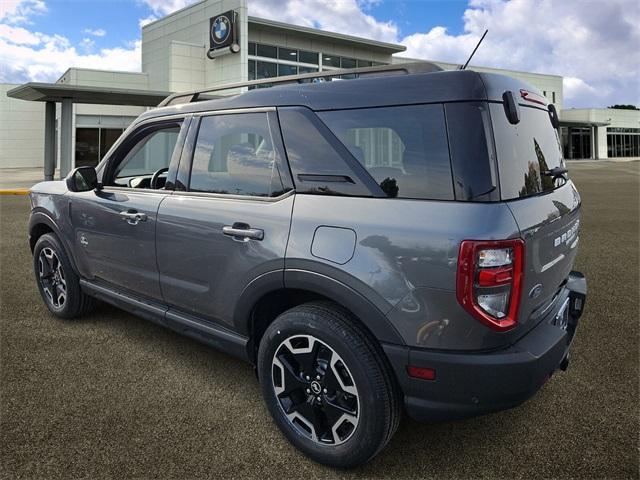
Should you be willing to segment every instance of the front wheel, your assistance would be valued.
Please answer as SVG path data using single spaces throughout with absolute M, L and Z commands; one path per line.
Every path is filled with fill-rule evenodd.
M 280 315 L 267 329 L 260 344 L 258 359 L 259 374 L 264 398 L 274 420 L 290 442 L 314 460 L 334 467 L 353 467 L 369 461 L 386 445 L 398 426 L 400 415 L 400 405 L 397 387 L 381 350 L 348 312 L 329 302 L 315 302 L 296 307 Z
M 81 290 L 78 277 L 72 268 L 69 258 L 60 241 L 54 234 L 50 233 L 41 236 L 36 243 L 33 254 L 34 269 L 38 287 L 41 295 L 48 309 L 55 315 L 62 318 L 74 318 L 90 311 L 95 306 L 95 300 L 87 295 Z

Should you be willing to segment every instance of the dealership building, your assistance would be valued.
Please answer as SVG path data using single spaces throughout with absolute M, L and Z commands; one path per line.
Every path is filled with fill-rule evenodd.
M 0 84 L 0 168 L 23 167 L 42 167 L 46 159 L 56 161 L 62 177 L 74 166 L 97 164 L 126 127 L 141 113 L 158 104 L 162 98 L 172 92 L 201 89 L 251 80 L 347 68 L 387 65 L 419 60 L 402 57 L 404 46 L 248 16 L 246 0 L 204 0 L 144 26 L 142 30 L 141 73 L 70 68 L 53 84 Z M 501 73 L 523 80 L 539 88 L 560 113 L 561 124 L 560 131 L 565 159 L 601 159 L 623 157 L 640 157 L 640 111 L 604 109 L 563 109 L 563 77 L 472 66 L 473 70 Z M 459 65 L 430 60 L 444 69 L 456 69 Z

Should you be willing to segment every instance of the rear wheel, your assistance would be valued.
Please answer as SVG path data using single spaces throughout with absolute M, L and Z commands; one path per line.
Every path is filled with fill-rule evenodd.
M 90 311 L 95 306 L 95 300 L 87 295 L 81 290 L 78 277 L 73 270 L 68 256 L 57 237 L 50 233 L 41 236 L 36 243 L 33 256 L 36 279 L 40 293 L 48 309 L 55 315 L 62 318 L 74 318 Z
M 397 428 L 400 416 L 400 405 L 397 387 L 380 349 L 349 313 L 329 302 L 314 302 L 294 308 L 280 315 L 266 331 L 260 344 L 258 366 L 264 398 L 275 421 L 291 443 L 318 462 L 337 467 L 352 467 L 367 462 L 385 446 Z

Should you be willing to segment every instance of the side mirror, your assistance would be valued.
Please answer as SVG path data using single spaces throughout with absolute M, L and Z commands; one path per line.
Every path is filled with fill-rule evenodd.
M 551 104 L 549 104 L 548 108 L 551 121 L 552 125 L 557 130 L 560 126 L 560 122 L 559 118 L 555 105 Z
M 502 96 L 503 100 L 503 105 L 505 112 L 505 114 L 509 122 L 514 125 L 520 123 L 520 112 L 518 103 L 512 91 L 505 91 Z
M 101 188 L 97 180 L 97 176 L 95 167 L 85 166 L 76 168 L 69 173 L 65 180 L 68 190 L 74 192 L 81 192 L 94 190 Z

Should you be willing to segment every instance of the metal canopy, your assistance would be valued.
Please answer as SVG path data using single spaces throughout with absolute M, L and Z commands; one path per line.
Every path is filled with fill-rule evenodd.
M 102 87 L 84 86 L 30 82 L 19 86 L 8 91 L 7 96 L 13 98 L 29 101 L 52 102 L 61 102 L 68 99 L 73 103 L 139 106 L 150 107 L 155 107 L 171 93 L 165 92 L 145 90 Z

